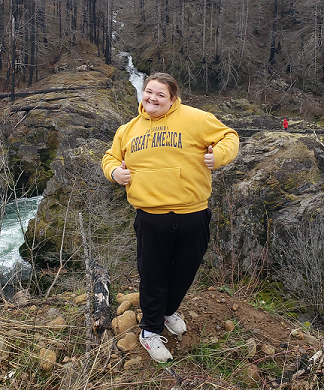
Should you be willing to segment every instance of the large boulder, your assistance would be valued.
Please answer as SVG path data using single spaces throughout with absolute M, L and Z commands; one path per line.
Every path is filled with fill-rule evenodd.
M 258 267 L 266 264 L 270 259 L 269 249 L 274 240 L 285 236 L 286 231 L 305 219 L 309 219 L 324 210 L 324 180 L 322 160 L 323 147 L 312 135 L 280 132 L 269 132 L 265 131 L 257 133 L 243 142 L 238 156 L 234 162 L 213 173 L 213 192 L 209 203 L 213 211 L 212 230 L 213 244 L 210 248 L 210 254 L 218 266 L 225 261 L 228 265 L 235 257 L 235 262 L 239 262 L 236 268 L 254 273 Z

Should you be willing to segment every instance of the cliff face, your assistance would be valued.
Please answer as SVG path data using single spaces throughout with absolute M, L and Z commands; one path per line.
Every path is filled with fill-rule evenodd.
M 311 135 L 282 132 L 270 132 L 266 131 L 257 133 L 243 143 L 238 157 L 233 163 L 219 171 L 215 172 L 213 176 L 213 185 L 214 189 L 211 199 L 211 206 L 214 212 L 214 237 L 216 245 L 223 251 L 227 248 L 227 258 L 233 250 L 244 270 L 254 272 L 256 267 L 266 260 L 276 261 L 269 251 L 278 239 L 286 240 L 287 231 L 298 226 L 305 220 L 315 219 L 318 214 L 323 215 L 324 187 L 323 162 L 324 153 L 322 145 Z

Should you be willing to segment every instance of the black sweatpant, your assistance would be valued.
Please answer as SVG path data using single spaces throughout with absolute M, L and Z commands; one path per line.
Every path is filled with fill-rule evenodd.
M 207 209 L 202 211 L 186 214 L 176 214 L 172 212 L 165 214 L 151 214 L 141 210 L 137 210 L 134 226 L 137 238 L 137 261 L 140 278 L 140 304 L 143 315 L 140 325 L 141 328 L 155 333 L 162 333 L 164 326 L 164 315 L 172 315 L 177 309 L 193 281 L 207 248 L 210 235 L 209 230 L 209 224 L 211 217 L 211 211 Z

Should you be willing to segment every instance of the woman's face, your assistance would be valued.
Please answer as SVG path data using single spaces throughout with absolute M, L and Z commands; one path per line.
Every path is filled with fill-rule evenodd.
M 152 80 L 148 82 L 148 83 L 144 91 L 142 99 L 142 103 L 144 108 L 148 115 L 152 117 L 158 117 L 165 114 L 169 109 L 172 105 L 176 98 L 176 97 L 171 98 L 169 90 L 167 85 L 156 80 Z

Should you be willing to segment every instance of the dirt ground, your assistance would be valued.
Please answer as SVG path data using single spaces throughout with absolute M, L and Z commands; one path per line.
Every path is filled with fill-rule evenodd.
M 303 387 L 304 375 L 292 382 L 292 377 L 321 347 L 320 340 L 299 327 L 297 323 L 293 323 L 283 317 L 268 312 L 261 308 L 256 308 L 245 301 L 239 300 L 225 293 L 213 288 L 203 291 L 187 294 L 179 310 L 187 325 L 187 332 L 180 338 L 171 334 L 165 329 L 162 335 L 168 339 L 167 347 L 173 355 L 174 381 L 177 382 L 177 368 L 193 384 L 197 374 L 188 367 L 188 356 L 198 356 L 197 365 L 206 368 L 205 374 L 219 372 L 221 373 L 222 360 L 236 360 L 240 362 L 237 371 L 237 375 L 228 375 L 227 381 L 223 382 L 221 387 L 229 389 L 244 389 L 249 388 L 243 378 L 244 385 L 237 385 L 237 376 L 242 378 L 247 366 L 254 367 L 257 372 L 257 380 L 250 383 L 250 388 L 268 389 L 311 389 L 311 387 Z M 141 366 L 147 374 L 157 365 L 139 343 L 137 347 L 125 358 L 127 360 L 141 356 Z M 205 364 L 204 360 L 208 360 L 208 355 L 203 359 L 199 356 L 201 349 L 204 350 L 204 346 L 211 351 L 210 357 L 213 368 Z M 196 383 L 190 387 L 175 387 L 169 386 L 159 388 L 172 389 L 182 389 L 199 388 Z M 271 364 L 275 366 L 277 374 L 266 369 Z M 231 331 L 227 330 L 230 325 L 235 326 Z M 182 370 L 182 363 L 186 363 L 186 369 Z M 302 385 L 296 387 L 297 382 Z M 202 388 L 215 388 L 211 386 Z M 135 331 L 138 335 L 140 330 Z

